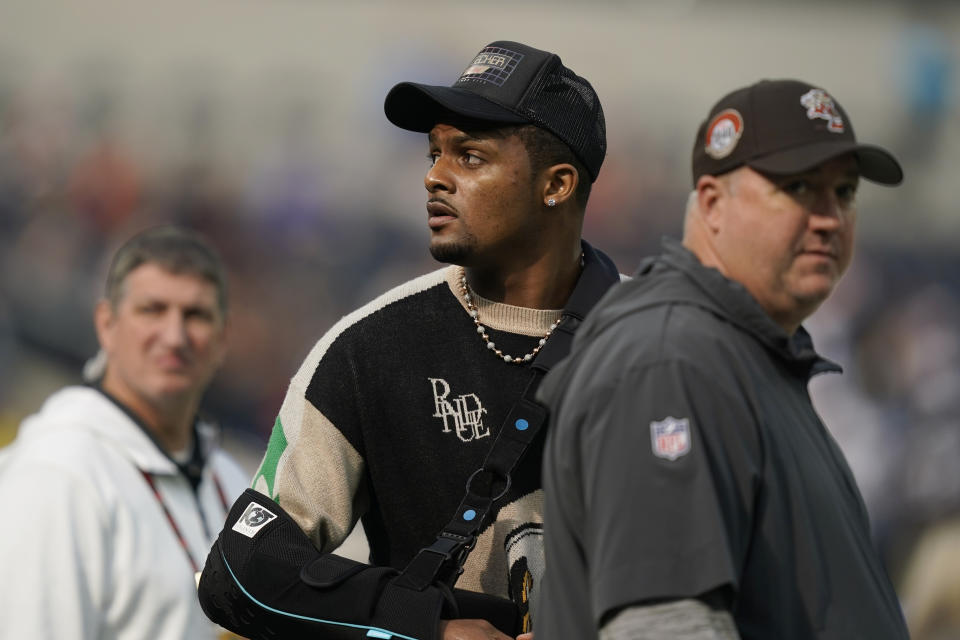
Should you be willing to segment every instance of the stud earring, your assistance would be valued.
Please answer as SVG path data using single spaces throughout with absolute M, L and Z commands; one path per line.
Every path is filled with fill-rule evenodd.
M 556 204 L 556 200 L 553 198 L 549 198 L 546 203 L 548 207 L 554 207 Z

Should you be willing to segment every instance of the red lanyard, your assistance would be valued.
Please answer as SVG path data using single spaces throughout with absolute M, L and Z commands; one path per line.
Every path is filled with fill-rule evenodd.
M 200 570 L 192 555 L 179 527 L 162 497 L 151 474 L 147 471 L 141 470 L 143 476 L 150 487 L 156 499 L 160 505 L 178 541 L 185 553 L 195 575 Z M 226 515 L 228 507 L 225 494 L 216 474 L 212 472 L 211 476 Z M 205 517 L 201 509 L 200 514 L 201 519 Z M 204 528 L 206 531 L 206 525 L 204 522 Z

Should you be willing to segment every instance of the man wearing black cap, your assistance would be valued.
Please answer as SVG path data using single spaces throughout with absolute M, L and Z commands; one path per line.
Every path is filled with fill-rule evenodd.
M 899 164 L 886 150 L 857 143 L 848 116 L 827 91 L 796 80 L 762 81 L 721 98 L 699 130 L 693 152 L 694 189 L 689 199 L 682 244 L 666 239 L 662 255 L 644 261 L 635 278 L 612 291 L 584 323 L 570 357 L 547 376 L 538 394 L 551 410 L 552 422 L 544 459 L 546 579 L 541 591 L 537 635 L 550 640 L 599 638 L 743 639 L 903 639 L 907 634 L 894 590 L 872 545 L 866 511 L 844 457 L 815 413 L 806 388 L 811 375 L 840 369 L 818 355 L 801 323 L 826 299 L 851 260 L 856 212 L 855 195 L 860 177 L 893 186 L 903 179 Z
M 431 255 L 449 266 L 401 285 L 342 319 L 318 342 L 292 380 L 253 486 L 285 509 L 322 552 L 334 551 L 362 518 L 374 565 L 404 568 L 458 513 L 470 475 L 481 467 L 513 407 L 527 388 L 530 400 L 543 356 L 566 343 L 579 320 L 569 304 L 595 300 L 620 278 L 610 259 L 580 239 L 585 204 L 606 152 L 604 121 L 599 99 L 588 82 L 565 67 L 557 55 L 514 42 L 494 42 L 478 53 L 452 87 L 400 83 L 389 92 L 384 106 L 388 119 L 399 127 L 428 134 L 430 163 L 425 179 Z M 539 485 L 542 438 L 534 439 L 517 467 L 498 478 L 502 499 L 481 518 L 476 509 L 463 508 L 463 520 L 477 519 L 481 525 L 456 587 L 515 600 L 523 620 L 521 631 L 529 631 L 534 614 L 528 604 L 542 574 L 542 492 Z M 478 619 L 440 622 L 438 638 L 513 638 Z M 524 431 L 530 423 L 516 418 L 510 425 Z

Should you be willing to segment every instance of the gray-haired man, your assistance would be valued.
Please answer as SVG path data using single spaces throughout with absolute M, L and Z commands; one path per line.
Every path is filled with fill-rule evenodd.
M 213 427 L 197 419 L 201 396 L 223 360 L 226 344 L 227 289 L 223 267 L 212 249 L 198 235 L 173 227 L 162 227 L 139 233 L 118 250 L 110 267 L 105 298 L 97 304 L 94 319 L 105 368 L 90 386 L 70 386 L 54 393 L 37 414 L 27 418 L 0 463 L 0 503 L 12 518 L 4 529 L 0 560 L 9 578 L 0 582 L 0 618 L 8 636 L 41 640 L 67 638 L 133 640 L 152 638 L 174 640 L 222 637 L 219 629 L 205 617 L 196 598 L 195 577 L 232 501 L 246 487 L 247 475 L 215 445 Z

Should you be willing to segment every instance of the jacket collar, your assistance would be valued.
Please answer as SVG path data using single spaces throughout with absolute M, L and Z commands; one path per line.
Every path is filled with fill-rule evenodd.
M 168 464 L 158 465 L 158 460 L 154 460 L 154 466 L 158 469 L 163 468 L 163 471 L 153 471 L 141 467 L 142 470 L 157 473 L 182 473 L 195 489 L 199 486 L 204 466 L 212 445 L 213 438 L 208 425 L 203 425 L 195 419 L 192 429 L 192 450 L 190 458 L 184 462 L 180 462 L 174 459 L 139 416 L 129 407 L 98 385 L 93 387 L 124 413 L 127 417 L 153 445 L 152 450 L 157 453 L 169 463 L 173 465 L 173 469 L 169 469 Z
M 700 294 L 708 300 L 711 310 L 750 334 L 793 367 L 804 370 L 808 376 L 830 371 L 841 372 L 841 367 L 816 353 L 811 336 L 802 325 L 792 337 L 772 320 L 755 299 L 741 284 L 726 277 L 717 270 L 703 265 L 695 255 L 675 239 L 664 237 L 663 242 L 663 252 L 659 259 L 683 273 L 697 288 Z M 638 272 L 638 278 L 653 270 L 656 259 L 643 262 Z

